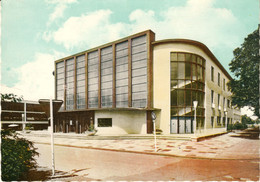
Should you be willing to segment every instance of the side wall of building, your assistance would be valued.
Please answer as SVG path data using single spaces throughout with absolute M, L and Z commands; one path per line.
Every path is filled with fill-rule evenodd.
M 98 131 L 97 134 L 106 134 L 110 135 L 127 134 L 146 134 L 146 130 L 147 126 L 146 121 L 146 111 L 95 111 L 95 126 Z M 101 118 L 112 118 L 112 126 L 110 127 L 98 127 L 98 119 L 100 119 Z
M 202 56 L 206 60 L 205 77 L 205 98 L 204 102 L 205 112 L 205 119 L 204 128 L 201 128 L 202 130 L 212 128 L 211 121 L 212 114 L 211 101 L 211 89 L 216 93 L 214 96 L 214 100 L 217 100 L 217 94 L 219 93 L 221 98 L 220 97 L 221 112 L 224 113 L 224 109 L 225 107 L 228 113 L 228 118 L 232 118 L 231 108 L 227 107 L 227 100 L 231 95 L 226 85 L 228 81 L 227 77 L 208 55 L 199 47 L 194 45 L 182 43 L 163 43 L 154 45 L 154 73 L 153 77 L 154 81 L 154 107 L 162 110 L 158 112 L 157 123 L 158 121 L 157 127 L 162 129 L 165 135 L 170 133 L 170 109 L 171 105 L 170 100 L 171 100 L 170 89 L 170 52 L 183 52 L 196 54 Z M 213 66 L 215 70 L 214 77 L 215 82 L 211 82 L 211 66 Z M 218 78 L 218 73 L 220 73 L 220 86 L 217 85 Z M 225 90 L 223 90 L 223 77 L 225 80 Z M 225 97 L 225 106 L 223 109 L 223 97 Z M 215 108 L 215 114 L 218 110 L 218 108 Z M 221 120 L 222 120 L 224 116 L 222 113 Z

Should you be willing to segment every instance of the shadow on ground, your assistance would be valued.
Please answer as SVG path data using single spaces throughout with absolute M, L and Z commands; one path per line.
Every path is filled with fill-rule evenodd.
M 249 128 L 242 131 L 236 133 L 236 134 L 230 136 L 234 137 L 237 137 L 251 139 L 259 139 L 259 134 L 260 132 L 259 127 L 254 127 L 256 128 Z
M 38 167 L 37 169 L 33 169 L 29 171 L 27 175 L 21 178 L 21 181 L 49 181 L 53 179 L 59 180 L 57 179 L 62 178 L 64 178 L 62 179 L 78 176 L 74 174 L 65 173 L 67 172 L 59 171 L 55 170 L 55 176 L 52 176 L 52 170 L 48 168 L 44 167 Z

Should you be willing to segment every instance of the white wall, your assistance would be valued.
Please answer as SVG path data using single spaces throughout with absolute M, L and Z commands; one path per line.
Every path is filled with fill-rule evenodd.
M 97 134 L 100 135 L 106 134 L 110 135 L 125 134 L 146 134 L 147 129 L 146 124 L 146 111 L 122 111 L 118 110 L 120 111 L 95 111 L 95 126 L 98 131 Z M 112 127 L 98 127 L 97 124 L 98 118 L 112 118 Z

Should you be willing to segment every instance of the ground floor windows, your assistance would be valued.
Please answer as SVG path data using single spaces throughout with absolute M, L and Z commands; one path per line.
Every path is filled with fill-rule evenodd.
M 112 127 L 112 118 L 98 118 L 98 124 L 97 122 L 98 126 L 99 127 Z
M 182 134 L 186 134 L 193 133 L 194 131 L 194 117 L 172 117 L 170 123 L 170 132 L 173 134 L 177 133 Z M 204 118 L 202 117 L 198 117 L 197 120 L 197 128 L 199 129 L 204 127 Z

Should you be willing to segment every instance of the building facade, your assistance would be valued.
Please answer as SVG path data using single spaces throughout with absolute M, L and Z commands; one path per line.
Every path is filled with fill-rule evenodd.
M 175 39 L 155 41 L 155 34 L 150 30 L 148 30 L 116 41 L 55 61 L 55 95 L 56 99 L 64 101 L 62 106 L 55 120 L 55 132 L 71 132 L 82 133 L 86 131 L 91 124 L 94 124 L 100 134 L 141 134 L 152 133 L 153 129 L 151 112 L 157 113 L 156 127 L 162 130 L 164 134 L 183 133 L 193 133 L 195 129 L 194 122 L 195 109 L 194 111 L 193 101 L 198 101 L 198 105 L 196 109 L 196 128 L 205 131 L 212 129 L 217 129 L 224 130 L 227 123 L 232 121 L 233 112 L 231 108 L 230 93 L 226 85 L 228 81 L 232 78 L 206 46 L 200 42 L 183 39 Z

